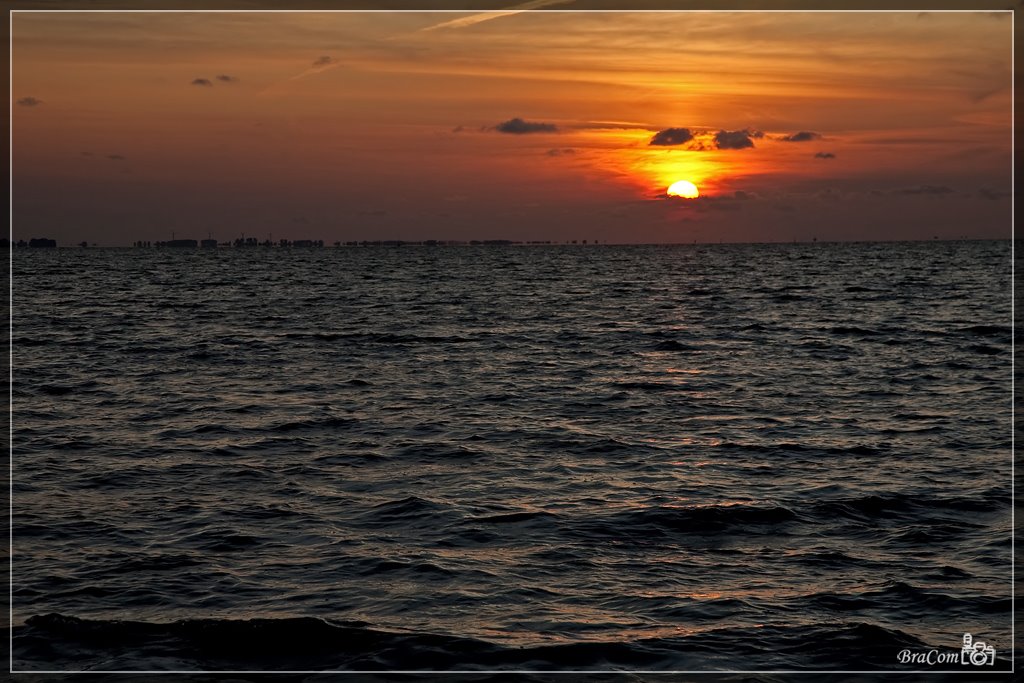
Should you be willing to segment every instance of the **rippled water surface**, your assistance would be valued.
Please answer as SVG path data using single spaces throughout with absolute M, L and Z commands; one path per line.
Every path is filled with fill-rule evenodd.
M 896 662 L 899 651 L 958 650 L 965 631 L 997 648 L 996 668 L 1010 667 L 1011 317 L 1009 242 L 894 244 L 159 250 L 17 250 L 13 255 L 14 309 L 14 662 L 20 669 L 748 669 L 914 669 Z

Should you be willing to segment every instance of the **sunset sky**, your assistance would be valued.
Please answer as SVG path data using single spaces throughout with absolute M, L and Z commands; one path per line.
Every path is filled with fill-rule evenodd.
M 565 3 L 547 3 L 548 10 L 502 14 L 414 12 L 264 13 L 15 13 L 13 20 L 13 235 L 123 246 L 140 239 L 259 237 L 336 240 L 423 239 L 606 240 L 610 243 L 1010 237 L 1011 226 L 1011 13 L 564 12 Z M 678 179 L 695 183 L 701 198 L 667 197 L 666 188 Z

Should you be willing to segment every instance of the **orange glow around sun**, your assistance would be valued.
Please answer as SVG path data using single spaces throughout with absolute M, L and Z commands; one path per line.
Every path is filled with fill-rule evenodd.
M 699 197 L 700 193 L 696 185 L 688 180 L 679 180 L 668 187 L 667 192 L 668 196 L 692 199 Z

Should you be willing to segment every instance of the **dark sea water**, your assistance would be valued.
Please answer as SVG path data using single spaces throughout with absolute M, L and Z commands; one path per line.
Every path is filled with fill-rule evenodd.
M 13 263 L 13 664 L 17 670 L 924 670 L 1009 670 L 1011 649 L 1011 310 L 1009 241 L 872 244 L 161 250 L 153 249 L 15 250 Z M 994 666 L 901 664 L 899 652 L 959 652 L 965 631 L 995 648 Z

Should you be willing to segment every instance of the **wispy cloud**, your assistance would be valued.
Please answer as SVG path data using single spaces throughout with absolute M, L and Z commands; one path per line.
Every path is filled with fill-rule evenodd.
M 314 60 L 310 67 L 304 71 L 288 79 L 293 81 L 314 74 L 323 72 L 340 66 L 341 62 L 328 55 L 323 55 Z
M 212 87 L 213 83 L 209 79 L 205 78 L 197 78 L 191 81 L 191 85 L 195 86 L 206 87 Z
M 329 55 L 322 55 L 314 60 L 308 68 L 297 74 L 286 79 L 272 83 L 259 92 L 260 95 L 268 95 L 273 91 L 278 89 L 284 84 L 335 68 L 342 65 L 342 62 Z
M 895 190 L 894 193 L 912 195 L 924 195 L 941 196 L 951 194 L 954 192 L 951 188 L 945 186 L 925 185 L 914 187 Z
M 808 131 L 802 131 L 789 135 L 783 136 L 779 138 L 781 141 L 792 142 L 804 142 L 816 140 L 822 138 L 819 133 Z
M 221 74 L 216 76 L 216 80 L 227 83 L 237 83 L 240 79 L 235 76 L 225 74 Z
M 518 14 L 522 12 L 560 4 L 567 4 L 575 0 L 530 0 L 532 1 L 503 10 L 482 13 L 450 20 L 421 29 L 421 31 L 432 31 L 440 29 L 451 29 L 462 28 L 499 18 Z
M 978 192 L 979 196 L 989 200 L 998 200 L 1012 196 L 1012 192 L 998 190 L 994 190 L 987 188 L 981 188 Z
M 31 96 L 26 96 L 28 97 L 23 97 L 17 100 L 17 104 L 21 106 L 32 107 L 42 104 L 43 101 Z

